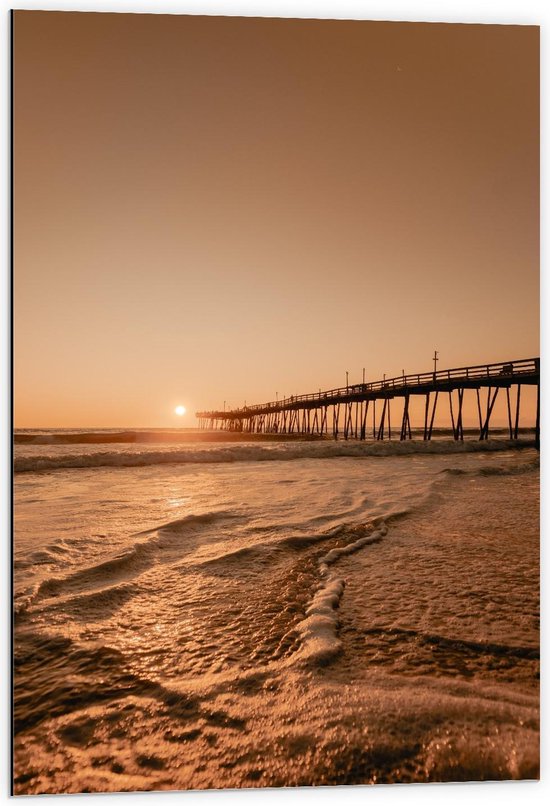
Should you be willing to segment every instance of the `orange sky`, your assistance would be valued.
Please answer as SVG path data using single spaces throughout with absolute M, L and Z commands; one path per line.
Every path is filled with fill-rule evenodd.
M 360 381 L 363 366 L 369 379 L 431 369 L 433 349 L 439 349 L 441 368 L 538 355 L 539 210 L 538 27 L 351 22 L 16 11 L 14 47 L 15 271 L 14 294 L 15 426 L 194 426 L 194 417 L 176 418 L 172 410 L 180 402 L 190 410 L 239 405 L 345 384 Z

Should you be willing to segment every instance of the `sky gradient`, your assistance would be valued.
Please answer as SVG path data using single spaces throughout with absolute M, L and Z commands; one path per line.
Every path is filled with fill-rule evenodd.
M 320 21 L 16 11 L 14 27 L 14 178 L 15 182 L 14 311 L 15 423 L 16 427 L 194 426 L 194 410 L 235 406 L 343 385 L 361 380 L 363 366 L 368 380 L 430 370 L 434 347 L 444 368 L 539 355 L 539 29 L 520 26 Z M 191 414 L 180 420 L 172 411 L 181 402 Z

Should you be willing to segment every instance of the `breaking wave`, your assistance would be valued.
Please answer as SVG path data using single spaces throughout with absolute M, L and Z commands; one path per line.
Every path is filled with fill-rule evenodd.
M 453 454 L 501 451 L 534 446 L 534 442 L 526 439 L 519 442 L 500 439 L 499 440 L 455 442 L 451 440 L 424 441 L 336 442 L 325 441 L 321 442 L 280 443 L 264 446 L 247 444 L 218 446 L 209 448 L 190 447 L 185 449 L 169 448 L 162 450 L 122 450 L 69 453 L 47 453 L 36 455 L 15 457 L 14 472 L 32 472 L 74 468 L 119 467 L 139 467 L 166 464 L 188 464 L 275 461 L 286 461 L 298 459 L 331 459 L 339 457 L 371 457 L 402 456 L 414 454 Z

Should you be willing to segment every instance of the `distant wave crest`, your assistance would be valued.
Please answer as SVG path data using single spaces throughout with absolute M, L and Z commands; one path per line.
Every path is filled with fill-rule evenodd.
M 446 468 L 439 472 L 445 475 L 456 476 L 511 476 L 520 475 L 539 470 L 540 466 L 539 456 L 532 461 L 522 464 L 510 466 L 505 466 L 493 465 L 483 466 L 473 469 L 451 468 Z

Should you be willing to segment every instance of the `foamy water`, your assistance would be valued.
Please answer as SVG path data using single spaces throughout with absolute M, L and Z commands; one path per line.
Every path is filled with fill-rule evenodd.
M 173 436 L 170 432 L 160 435 L 150 432 L 132 432 L 135 438 L 133 442 L 119 442 L 120 434 L 103 433 L 91 434 L 33 434 L 30 442 L 16 443 L 15 473 L 57 469 L 105 467 L 138 467 L 161 464 L 213 464 L 238 462 L 287 461 L 299 459 L 325 459 L 341 457 L 400 456 L 425 454 L 482 453 L 515 449 L 519 447 L 530 447 L 535 444 L 528 436 L 519 443 L 502 438 L 481 442 L 474 437 L 463 442 L 440 438 L 432 441 L 372 441 L 316 439 L 307 441 L 289 438 L 283 441 L 262 434 L 254 441 L 243 440 L 241 435 L 220 432 L 209 435 L 200 432 L 194 435 L 194 440 L 182 445 L 182 437 L 173 442 L 167 440 Z M 95 442 L 87 441 L 92 436 Z
M 421 780 L 534 777 L 538 769 L 538 454 L 533 449 L 513 450 L 504 442 L 484 444 L 471 440 L 463 445 L 448 442 L 375 444 L 311 442 L 140 445 L 24 444 L 16 445 L 15 522 L 16 792 L 179 788 Z

